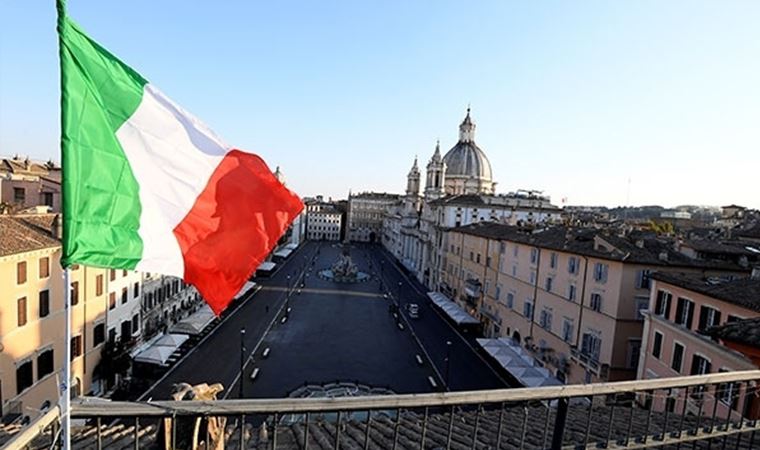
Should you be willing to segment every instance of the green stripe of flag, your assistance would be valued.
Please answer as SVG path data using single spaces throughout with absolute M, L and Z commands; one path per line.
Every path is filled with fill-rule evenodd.
M 74 23 L 64 16 L 59 21 L 59 31 L 61 83 L 61 146 L 63 166 L 63 213 L 64 225 L 62 266 L 79 263 L 96 266 L 133 269 L 141 257 L 143 244 L 138 234 L 141 210 L 138 185 L 125 154 L 115 134 L 121 125 L 130 117 L 140 104 L 146 80 L 91 39 Z

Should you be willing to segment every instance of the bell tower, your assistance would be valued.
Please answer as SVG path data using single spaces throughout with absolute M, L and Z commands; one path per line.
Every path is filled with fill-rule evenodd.
M 440 141 L 437 141 L 435 151 L 426 168 L 426 182 L 424 196 L 429 199 L 436 199 L 442 197 L 444 194 L 444 183 L 446 167 L 440 152 Z

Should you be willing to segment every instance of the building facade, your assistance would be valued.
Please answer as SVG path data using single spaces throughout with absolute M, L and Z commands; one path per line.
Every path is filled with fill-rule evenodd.
M 598 230 L 574 230 L 563 227 L 528 230 L 496 223 L 484 222 L 449 230 L 444 232 L 441 291 L 482 322 L 485 336 L 511 338 L 525 347 L 560 379 L 570 383 L 635 379 L 640 352 L 644 313 L 649 304 L 650 274 L 656 271 L 687 271 L 716 274 L 741 274 L 743 269 L 730 263 L 694 260 L 676 252 L 664 243 L 606 235 Z
M 641 358 L 637 378 L 650 379 L 757 369 L 758 363 L 751 352 L 745 353 L 725 345 L 710 335 L 711 330 L 748 319 L 760 319 L 760 276 L 755 272 L 755 277 L 706 277 L 700 274 L 682 274 L 658 273 L 653 275 L 651 296 L 644 326 Z M 723 386 L 715 392 L 706 392 L 700 387 L 687 394 L 682 390 L 671 393 L 671 397 L 654 399 L 653 404 L 656 410 L 686 410 L 696 414 L 700 408 L 704 411 L 715 411 L 718 416 L 724 418 L 728 415 L 739 416 L 745 406 L 743 387 L 738 386 Z
M 50 161 L 43 163 L 16 156 L 12 158 L 0 158 L 0 212 L 5 211 L 16 212 L 38 206 L 46 206 L 49 212 L 61 212 L 61 169 Z
M 66 345 L 70 345 L 72 352 L 72 388 L 78 394 L 102 394 L 101 382 L 94 375 L 106 339 L 108 290 L 105 270 L 75 265 L 70 271 L 72 300 L 72 339 L 70 343 L 63 342 L 65 317 L 62 270 L 60 264 L 61 246 L 56 234 L 55 215 L 37 216 L 0 216 L 0 327 L 0 416 L 30 415 L 30 411 L 39 411 L 57 403 L 59 394 L 58 387 Z
M 387 210 L 399 202 L 399 196 L 394 194 L 367 192 L 356 194 L 349 194 L 348 202 L 347 221 L 347 239 L 354 242 L 380 242 L 383 232 L 383 224 Z
M 305 201 L 306 213 L 306 239 L 311 240 L 342 241 L 343 236 L 343 219 L 344 213 L 336 204 L 322 201 L 320 197 L 314 200 L 308 199 Z

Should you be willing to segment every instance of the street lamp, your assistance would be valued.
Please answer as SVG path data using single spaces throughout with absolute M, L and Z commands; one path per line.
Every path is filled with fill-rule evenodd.
M 397 302 L 400 306 L 401 296 L 401 291 L 402 283 L 400 280 L 398 283 L 398 289 Z
M 289 305 L 289 301 L 291 293 L 291 276 L 289 273 L 287 276 L 287 281 L 286 302 L 286 306 L 285 311 L 287 317 L 289 314 L 290 307 Z
M 244 389 L 244 375 L 245 353 L 245 345 L 244 341 L 245 335 L 245 328 L 240 328 L 240 371 L 239 398 L 243 399 L 244 392 L 243 387 Z
M 447 348 L 445 362 L 446 362 L 445 369 L 445 384 L 447 389 L 450 390 L 449 386 L 450 368 L 450 364 L 451 348 L 452 342 L 450 341 L 446 341 Z

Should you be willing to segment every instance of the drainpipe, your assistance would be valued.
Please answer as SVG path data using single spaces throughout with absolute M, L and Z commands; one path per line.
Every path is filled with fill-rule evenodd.
M 534 281 L 533 300 L 533 307 L 531 312 L 529 334 L 532 341 L 533 339 L 533 334 L 535 319 L 535 312 L 537 304 L 537 296 L 538 288 L 540 277 L 541 249 L 540 247 L 536 247 L 538 251 L 537 257 L 536 268 L 536 276 Z
M 581 332 L 583 317 L 583 313 L 585 308 L 584 304 L 587 279 L 588 258 L 585 256 L 583 256 L 584 260 L 584 268 L 583 275 L 582 290 L 579 303 L 579 321 L 576 334 L 576 338 L 575 345 L 577 349 L 581 338 Z

